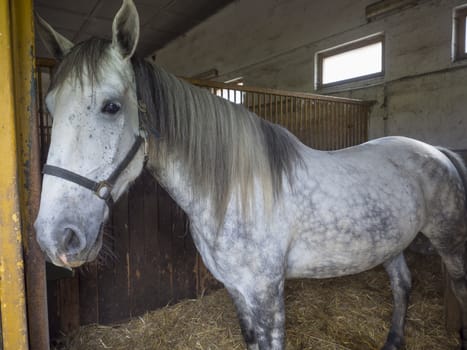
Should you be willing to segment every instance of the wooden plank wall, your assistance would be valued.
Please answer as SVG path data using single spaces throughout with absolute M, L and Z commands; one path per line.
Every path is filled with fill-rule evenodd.
M 112 240 L 106 239 L 116 259 L 99 266 L 94 263 L 88 275 L 85 271 L 79 275 L 80 310 L 81 324 L 94 323 L 106 324 L 126 319 L 163 306 L 180 299 L 196 297 L 197 293 L 194 269 L 196 264 L 196 252 L 188 231 L 186 216 L 149 174 L 145 171 L 128 193 L 121 198 L 114 209 L 111 222 Z
M 142 176 L 134 183 L 129 192 L 116 203 L 104 237 L 106 247 L 104 256 L 114 256 L 113 260 L 105 257 L 104 263 L 93 263 L 76 272 L 74 276 L 48 281 L 49 295 L 49 316 L 52 337 L 71 331 L 80 325 L 92 323 L 108 324 L 123 321 L 182 299 L 197 297 L 219 286 L 204 266 L 195 248 L 190 234 L 186 215 L 147 172 L 143 172 Z M 287 127 L 306 143 L 320 149 L 336 149 L 367 141 L 367 121 L 370 105 L 364 102 L 307 94 L 301 94 L 245 87 L 237 91 L 230 85 L 216 83 L 214 87 L 208 82 L 195 81 L 196 85 L 207 87 L 214 93 L 219 94 L 220 89 L 228 88 L 230 96 L 237 96 L 244 105 L 270 121 L 282 124 Z M 41 103 L 38 103 L 38 111 L 44 162 L 50 136 L 50 121 Z M 39 73 L 51 74 L 51 62 L 39 63 Z M 42 99 L 47 86 L 38 86 L 38 91 Z M 39 75 L 39 82 L 47 82 L 46 77 Z

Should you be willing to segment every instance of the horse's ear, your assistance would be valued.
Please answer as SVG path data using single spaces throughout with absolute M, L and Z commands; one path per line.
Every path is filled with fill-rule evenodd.
M 135 51 L 138 42 L 140 26 L 139 25 L 139 17 L 135 6 L 132 0 L 123 0 L 123 4 L 114 18 L 112 29 L 112 45 L 121 55 L 125 59 L 129 59 Z
M 59 60 L 63 58 L 69 51 L 74 45 L 73 43 L 63 36 L 57 32 L 41 17 L 37 13 L 35 14 L 37 21 L 37 31 L 47 49 L 55 58 Z

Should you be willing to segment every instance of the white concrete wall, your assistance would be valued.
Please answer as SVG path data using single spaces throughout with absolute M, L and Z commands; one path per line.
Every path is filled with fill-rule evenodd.
M 369 23 L 365 19 L 365 7 L 376 0 L 334 0 L 330 1 L 292 0 L 238 0 L 158 52 L 156 62 L 175 74 L 190 76 L 215 68 L 220 72 L 219 81 L 243 76 L 246 84 L 291 90 L 334 94 L 377 101 L 370 120 L 370 138 L 386 135 L 404 135 L 413 137 L 435 144 L 460 149 L 467 149 L 467 61 L 451 62 L 453 7 L 465 4 L 467 0 L 422 0 L 419 5 Z M 315 91 L 314 86 L 315 52 L 379 32 L 385 33 L 385 77 L 361 83 L 354 83 L 344 87 Z

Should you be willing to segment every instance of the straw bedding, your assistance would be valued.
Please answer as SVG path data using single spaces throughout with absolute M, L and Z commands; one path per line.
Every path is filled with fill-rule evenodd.
M 392 299 L 387 276 L 383 268 L 378 268 L 355 276 L 323 280 L 298 280 L 288 281 L 286 285 L 286 312 L 287 350 L 309 349 L 328 350 L 356 349 L 361 350 L 380 348 L 383 344 L 388 330 L 392 304 Z M 62 339 L 60 348 L 75 350 L 120 349 L 189 350 L 245 349 L 233 306 L 225 290 L 220 290 L 197 300 L 189 300 L 146 314 L 127 323 L 110 326 L 91 325 L 83 327 L 69 337 Z M 444 350 L 454 349 L 458 346 L 457 333 L 447 333 L 444 326 L 442 284 L 440 261 L 437 256 L 425 256 L 411 253 L 406 257 L 413 276 L 413 291 L 407 319 L 406 332 L 406 350 Z

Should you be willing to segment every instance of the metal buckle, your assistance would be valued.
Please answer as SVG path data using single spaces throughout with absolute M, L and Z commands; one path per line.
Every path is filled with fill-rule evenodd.
M 102 181 L 98 183 L 98 186 L 96 190 L 95 189 L 95 193 L 100 199 L 104 200 L 107 200 L 111 195 L 111 193 L 113 186 L 106 181 Z

